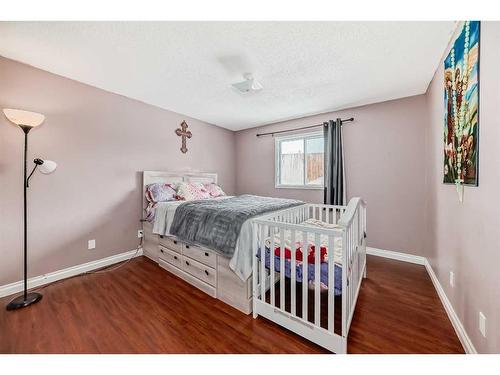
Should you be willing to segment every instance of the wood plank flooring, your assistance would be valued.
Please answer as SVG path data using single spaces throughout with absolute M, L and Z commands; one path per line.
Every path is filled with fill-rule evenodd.
M 42 289 L 44 296 L 41 302 L 22 310 L 7 312 L 4 307 L 13 296 L 0 299 L 0 353 L 328 353 L 324 349 L 262 318 L 254 319 L 207 295 L 160 268 L 146 257 L 141 257 L 112 272 L 84 276 L 65 280 Z M 368 256 L 368 278 L 363 282 L 349 336 L 348 349 L 349 353 L 463 353 L 463 349 L 443 308 L 424 267 L 392 260 Z

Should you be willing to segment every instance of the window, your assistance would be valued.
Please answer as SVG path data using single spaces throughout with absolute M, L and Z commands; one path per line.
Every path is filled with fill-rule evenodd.
M 275 165 L 276 187 L 281 188 L 322 188 L 324 181 L 324 139 L 322 133 L 309 133 L 305 134 L 291 136 L 277 137 L 275 143 Z

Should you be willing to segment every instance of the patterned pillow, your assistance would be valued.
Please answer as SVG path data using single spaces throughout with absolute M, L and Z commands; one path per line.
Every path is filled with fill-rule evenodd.
M 194 200 L 205 199 L 210 198 L 210 194 L 201 183 L 187 183 L 183 182 L 178 185 L 177 192 L 177 200 L 184 200 L 189 201 Z
M 174 188 L 170 184 L 160 183 L 155 183 L 147 185 L 146 190 L 146 197 L 148 201 L 154 203 L 167 201 L 171 201 L 176 199 L 176 192 Z
M 205 189 L 208 191 L 211 197 L 217 197 L 224 196 L 226 195 L 224 191 L 221 188 L 221 187 L 214 183 L 210 183 L 208 184 L 204 184 Z
M 155 209 L 157 205 L 157 203 L 150 202 L 146 208 L 145 211 L 146 215 L 145 220 L 151 223 L 153 223 L 155 218 Z

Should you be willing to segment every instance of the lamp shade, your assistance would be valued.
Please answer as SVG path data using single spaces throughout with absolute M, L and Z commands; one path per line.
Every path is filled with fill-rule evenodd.
M 41 125 L 45 119 L 44 115 L 38 113 L 21 110 L 15 109 L 3 109 L 3 112 L 8 120 L 15 124 L 20 126 L 35 127 Z
M 39 164 L 39 171 L 44 174 L 49 174 L 55 171 L 57 167 L 57 163 L 51 160 L 43 160 L 43 162 L 40 166 Z

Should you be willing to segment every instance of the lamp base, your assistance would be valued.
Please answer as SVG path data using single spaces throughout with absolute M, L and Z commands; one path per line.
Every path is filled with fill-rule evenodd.
M 17 297 L 10 302 L 7 306 L 7 310 L 14 310 L 26 307 L 37 302 L 41 300 L 43 296 L 39 293 L 32 292 L 27 294 L 26 298 L 25 300 L 24 295 Z

